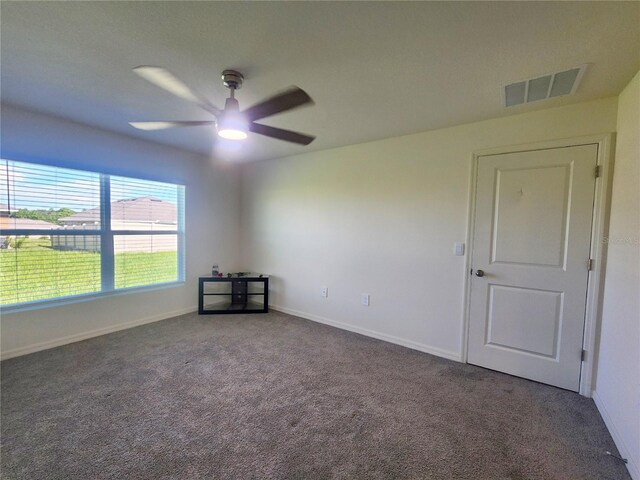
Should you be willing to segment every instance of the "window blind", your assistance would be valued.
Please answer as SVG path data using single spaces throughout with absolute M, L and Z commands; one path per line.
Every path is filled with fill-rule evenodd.
M 184 186 L 173 184 L 2 159 L 0 163 L 0 305 L 4 306 L 179 281 L 184 279 Z

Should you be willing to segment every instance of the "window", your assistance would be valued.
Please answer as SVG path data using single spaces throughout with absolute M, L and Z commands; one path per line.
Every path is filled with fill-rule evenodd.
M 0 306 L 6 306 L 59 298 L 175 282 L 184 280 L 184 186 L 173 184 L 35 164 L 2 159 L 0 163 Z

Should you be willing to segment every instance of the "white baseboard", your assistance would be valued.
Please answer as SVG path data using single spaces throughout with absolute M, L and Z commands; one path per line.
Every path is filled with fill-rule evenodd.
M 18 348 L 7 350 L 0 353 L 0 360 L 4 360 L 72 343 L 107 334 L 162 320 L 197 311 L 197 307 L 189 307 L 178 310 L 164 313 L 102 328 L 76 334 Z
M 632 455 L 629 448 L 625 443 L 618 431 L 608 411 L 595 389 L 592 393 L 592 397 L 608 429 L 621 456 L 628 459 L 627 468 L 633 480 L 640 480 L 640 469 Z
M 280 306 L 270 305 L 271 309 L 331 326 L 388 342 L 455 361 L 461 362 L 461 357 L 460 353 L 449 351 L 435 347 L 405 339 L 368 329 L 351 325 L 316 315 Z

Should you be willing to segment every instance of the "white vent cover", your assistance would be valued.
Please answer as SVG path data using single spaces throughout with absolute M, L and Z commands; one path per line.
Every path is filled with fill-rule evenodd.
M 504 91 L 505 106 L 509 107 L 521 104 L 539 101 L 554 97 L 574 94 L 586 69 L 587 64 L 570 69 L 555 73 L 544 75 L 531 79 L 513 83 L 505 86 Z

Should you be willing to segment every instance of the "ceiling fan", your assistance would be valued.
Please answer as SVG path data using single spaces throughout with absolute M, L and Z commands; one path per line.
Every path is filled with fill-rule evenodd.
M 303 145 L 309 145 L 316 137 L 305 134 L 261 124 L 255 121 L 269 116 L 314 103 L 310 96 L 300 88 L 294 86 L 240 112 L 238 101 L 235 98 L 235 91 L 241 88 L 244 78 L 240 72 L 233 70 L 223 70 L 222 75 L 223 85 L 230 89 L 230 96 L 226 100 L 224 109 L 220 109 L 196 93 L 170 72 L 162 67 L 150 66 L 138 66 L 132 70 L 139 76 L 161 88 L 181 98 L 194 103 L 214 116 L 215 120 L 205 121 L 166 121 L 144 122 L 129 122 L 131 126 L 143 130 L 158 130 L 179 127 L 214 125 L 220 137 L 232 140 L 242 140 L 247 138 L 247 131 L 277 139 Z

